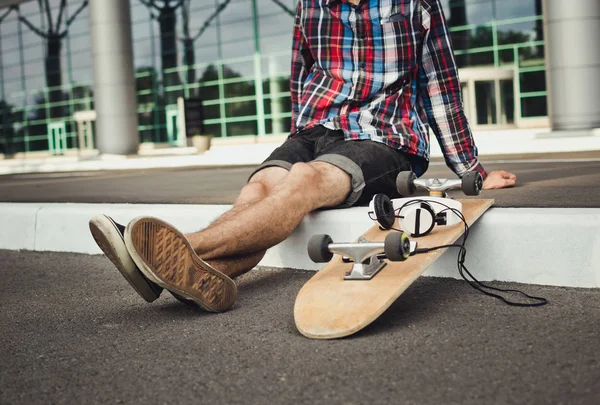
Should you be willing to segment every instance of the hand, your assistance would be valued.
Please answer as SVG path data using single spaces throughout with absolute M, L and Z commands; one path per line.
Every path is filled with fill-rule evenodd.
M 483 184 L 483 188 L 484 190 L 505 188 L 514 186 L 516 182 L 516 175 L 506 171 L 502 170 L 498 171 L 494 171 L 489 173 L 486 179 Z

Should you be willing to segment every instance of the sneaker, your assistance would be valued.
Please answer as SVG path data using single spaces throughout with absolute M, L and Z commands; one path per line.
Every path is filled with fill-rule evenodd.
M 160 295 L 163 289 L 155 283 L 147 278 L 141 273 L 129 254 L 125 245 L 124 238 L 125 227 L 117 223 L 110 217 L 106 215 L 98 215 L 89 220 L 89 225 L 90 231 L 94 239 L 100 248 L 139 295 L 145 300 L 150 303 L 156 300 Z
M 157 285 L 155 281 L 146 277 L 132 260 L 124 241 L 125 226 L 116 222 L 110 217 L 106 215 L 96 215 L 89 222 L 89 228 L 94 239 L 100 248 L 116 267 L 127 281 L 142 298 L 148 302 L 152 302 L 156 300 L 162 292 L 163 288 Z M 175 298 L 187 305 L 197 306 L 193 301 L 187 300 L 180 296 L 173 294 Z
M 154 280 L 159 286 L 196 303 L 204 309 L 211 312 L 223 312 L 229 309 L 234 303 L 237 296 L 237 286 L 231 278 L 215 269 L 198 257 L 184 235 L 171 225 L 159 219 L 150 217 L 138 217 L 128 224 L 125 231 L 125 243 L 131 257 L 138 267 L 146 277 Z

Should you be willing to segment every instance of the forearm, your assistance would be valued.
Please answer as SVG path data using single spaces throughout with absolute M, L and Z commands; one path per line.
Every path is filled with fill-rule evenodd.
M 444 97 L 434 97 L 430 99 L 427 111 L 428 119 L 432 130 L 436 136 L 441 148 L 447 164 L 458 176 L 462 176 L 466 171 L 478 171 L 485 178 L 488 174 L 480 162 L 478 156 L 478 149 L 476 145 L 467 119 L 464 112 L 460 94 Z

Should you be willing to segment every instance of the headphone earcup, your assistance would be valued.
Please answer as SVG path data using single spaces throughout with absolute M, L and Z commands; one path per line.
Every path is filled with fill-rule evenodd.
M 394 208 L 393 204 L 388 196 L 382 193 L 374 195 L 373 203 L 373 207 L 377 221 L 383 229 L 388 229 L 392 228 L 395 222 Z
M 419 204 L 411 205 L 402 209 L 400 213 L 400 222 L 402 230 L 408 232 L 411 236 L 416 237 L 424 236 L 431 232 L 435 225 L 435 213 L 431 205 L 426 202 L 422 202 Z

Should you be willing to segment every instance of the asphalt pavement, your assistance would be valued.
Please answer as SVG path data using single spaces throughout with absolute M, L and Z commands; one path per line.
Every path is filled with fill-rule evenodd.
M 231 312 L 213 315 L 181 304 L 166 292 L 154 304 L 147 304 L 131 289 L 106 257 L 62 253 L 0 251 L 0 404 L 155 404 L 178 403 L 223 404 L 508 404 L 568 404 L 597 405 L 600 401 L 600 290 L 555 287 L 496 282 L 491 285 L 518 289 L 550 300 L 548 306 L 533 308 L 514 307 L 480 293 L 461 280 L 421 277 L 373 324 L 350 338 L 330 341 L 309 340 L 298 333 L 292 320 L 295 295 L 314 272 L 288 269 L 259 268 L 237 280 L 240 294 Z M 34 202 L 213 204 L 231 204 L 255 166 L 209 168 L 196 167 L 62 173 L 41 173 L 0 176 L 0 202 Z M 497 207 L 600 207 L 600 152 L 486 157 L 487 170 L 510 170 L 519 176 L 516 188 L 484 192 L 485 198 L 495 198 Z M 442 161 L 436 160 L 425 177 L 453 177 Z
M 421 277 L 384 315 L 358 334 L 345 339 L 321 341 L 307 339 L 297 332 L 292 318 L 295 295 L 313 273 L 286 269 L 259 269 L 239 278 L 239 297 L 231 311 L 220 314 L 211 314 L 183 305 L 167 293 L 150 305 L 136 294 L 104 256 L 52 253 L 0 251 L 0 404 L 183 404 L 436 404 L 521 404 L 536 405 L 568 404 L 595 405 L 600 403 L 600 291 L 595 290 L 498 283 L 494 286 L 515 287 L 550 300 L 545 307 L 527 308 L 512 307 L 478 292 L 461 280 Z
M 22 174 L 0 176 L 0 202 L 68 202 L 91 203 L 148 203 L 181 204 L 231 204 L 256 166 L 250 166 L 236 167 L 193 167 L 129 170 L 123 171 L 102 171 Z M 600 207 L 600 151 L 557 154 L 540 154 L 497 156 L 489 156 L 482 160 L 487 170 L 506 170 L 517 174 L 517 185 L 509 189 L 486 191 L 481 195 L 487 198 L 495 198 L 495 207 L 568 207 L 595 208 Z M 432 165 L 424 177 L 455 177 L 440 159 L 434 159 Z

